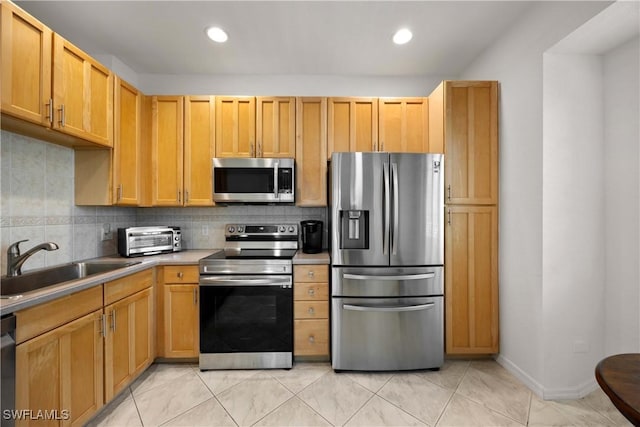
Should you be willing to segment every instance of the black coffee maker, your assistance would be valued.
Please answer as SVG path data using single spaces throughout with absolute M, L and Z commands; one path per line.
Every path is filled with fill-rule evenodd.
M 302 252 L 311 254 L 318 253 L 322 251 L 323 222 L 318 220 L 306 220 L 301 222 L 302 246 L 303 244 Z

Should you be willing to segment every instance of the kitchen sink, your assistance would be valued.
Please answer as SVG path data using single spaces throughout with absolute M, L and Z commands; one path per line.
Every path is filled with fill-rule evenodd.
M 69 281 L 83 278 L 97 274 L 108 272 L 138 264 L 141 261 L 87 261 L 83 262 L 74 262 L 28 272 L 18 276 L 11 277 L 3 276 L 0 280 L 0 297 L 9 297 Z

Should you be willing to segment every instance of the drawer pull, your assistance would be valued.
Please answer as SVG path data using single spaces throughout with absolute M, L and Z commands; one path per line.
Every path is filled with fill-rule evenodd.
M 309 342 L 313 344 L 314 342 L 315 344 L 315 337 L 312 335 L 310 335 L 308 339 Z
M 313 270 L 309 270 L 311 271 L 308 271 L 308 276 L 312 278 L 315 276 L 315 272 Z
M 310 315 L 314 315 L 315 313 L 315 311 L 313 307 L 309 307 L 308 312 Z
M 181 279 L 182 279 L 184 275 L 182 271 L 181 271 L 177 273 L 177 277 Z
M 315 296 L 315 289 L 311 288 L 308 290 L 308 294 L 311 296 Z

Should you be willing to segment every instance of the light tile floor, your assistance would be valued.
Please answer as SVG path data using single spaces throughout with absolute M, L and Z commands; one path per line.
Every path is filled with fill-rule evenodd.
M 440 371 L 419 371 L 399 373 L 361 373 L 349 372 L 335 373 L 327 363 L 296 363 L 292 370 L 262 370 L 200 371 L 196 365 L 180 364 L 154 364 L 90 422 L 91 426 L 361 426 L 630 426 L 599 389 L 582 399 L 570 401 L 545 401 L 538 398 L 508 372 L 494 361 L 447 361 Z

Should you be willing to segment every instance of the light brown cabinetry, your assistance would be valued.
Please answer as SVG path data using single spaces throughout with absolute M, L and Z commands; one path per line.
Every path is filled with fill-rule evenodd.
M 160 299 L 158 314 L 158 356 L 166 358 L 197 358 L 199 354 L 199 290 L 198 281 L 199 275 L 198 266 L 166 266 L 160 268 L 158 276 Z
M 106 318 L 105 357 L 105 400 L 109 400 L 125 387 L 151 364 L 155 356 L 154 351 L 154 321 L 153 274 L 150 269 L 115 281 L 104 283 L 105 314 Z
M 1 20 L 1 45 L 2 49 L 1 78 L 1 88 L 2 112 L 27 121 L 50 127 L 49 108 L 51 90 L 52 33 L 50 29 L 9 1 L 3 1 L 0 6 Z
M 230 97 L 218 96 L 216 99 L 216 157 L 256 157 L 255 134 L 255 127 L 256 123 L 255 116 L 255 97 Z
M 447 222 L 445 226 L 445 307 L 446 353 L 451 354 L 490 354 L 499 352 L 498 267 L 498 190 L 497 81 L 445 81 L 433 91 L 430 97 L 430 143 L 444 148 Z
M 61 36 L 52 32 L 45 26 L 9 1 L 2 1 L 2 112 L 19 119 L 54 129 L 74 139 L 65 139 L 44 133 L 42 128 L 31 128 L 11 123 L 19 131 L 41 137 L 49 138 L 55 142 L 71 145 L 87 145 L 85 141 L 109 148 L 113 145 L 113 76 L 112 72 Z
M 296 113 L 296 206 L 327 206 L 327 186 L 326 182 L 327 166 L 327 98 L 321 97 L 303 97 L 297 98 Z
M 408 152 L 421 153 L 430 152 L 428 128 L 429 124 L 428 113 L 428 98 L 421 97 L 413 98 L 379 98 L 379 151 L 394 152 Z
M 98 286 L 56 300 L 17 312 L 16 349 L 16 408 L 32 410 L 35 415 L 40 410 L 56 410 L 59 417 L 64 418 L 68 416 L 69 420 L 55 420 L 55 425 L 63 425 L 82 426 L 103 404 L 103 339 L 102 286 Z M 28 420 L 18 420 L 16 426 L 30 425 Z
M 328 99 L 328 159 L 333 152 L 366 152 L 378 150 L 378 98 L 332 97 Z
M 291 158 L 295 157 L 295 113 L 296 103 L 294 97 L 256 97 L 256 157 L 274 158 Z
M 329 306 L 328 265 L 294 265 L 294 356 L 329 357 L 329 322 L 328 318 Z
M 183 204 L 183 131 L 184 109 L 184 96 L 152 96 L 151 161 L 151 167 L 152 175 L 151 192 L 152 206 L 179 206 Z
M 186 96 L 184 100 L 184 201 L 184 206 L 210 206 L 214 204 L 212 197 L 212 159 L 215 155 L 215 96 Z

